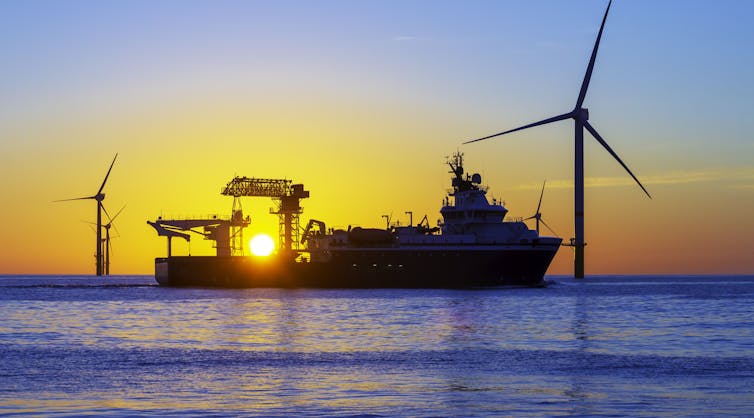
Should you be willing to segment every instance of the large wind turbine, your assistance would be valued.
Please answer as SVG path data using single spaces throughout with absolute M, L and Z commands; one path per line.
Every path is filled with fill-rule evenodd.
M 100 277 L 103 273 L 102 235 L 102 212 L 104 208 L 102 202 L 106 196 L 102 192 L 104 188 L 113 166 L 117 158 L 117 152 L 114 158 L 100 187 L 96 194 L 91 196 L 70 199 L 58 200 L 59 201 L 85 200 L 92 199 L 97 201 L 97 215 L 96 238 L 96 275 Z
M 465 144 L 484 140 L 525 129 L 568 119 L 573 119 L 575 123 L 575 169 L 574 173 L 575 199 L 575 237 L 573 241 L 575 256 L 574 274 L 576 278 L 584 278 L 584 273 L 584 160 L 583 148 L 584 128 L 588 131 L 618 162 L 638 184 L 647 196 L 651 198 L 650 194 L 622 160 L 609 146 L 592 125 L 588 122 L 589 116 L 588 109 L 584 108 L 583 104 L 591 77 L 604 27 L 612 0 L 610 0 L 604 15 L 578 97 L 575 107 L 569 112 L 530 124 L 481 138 L 465 142 Z

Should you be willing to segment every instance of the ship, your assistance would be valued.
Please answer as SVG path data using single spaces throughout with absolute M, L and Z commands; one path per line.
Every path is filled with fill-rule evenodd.
M 302 185 L 293 185 L 279 198 L 281 222 L 281 239 L 286 243 L 270 256 L 233 255 L 227 242 L 250 222 L 238 211 L 229 219 L 196 220 L 179 222 L 160 218 L 155 222 L 147 221 L 160 235 L 168 237 L 168 257 L 155 258 L 155 277 L 159 285 L 240 288 L 470 288 L 511 285 L 524 286 L 543 286 L 545 273 L 561 244 L 562 238 L 551 236 L 540 236 L 539 231 L 530 229 L 522 219 L 505 219 L 508 212 L 501 201 L 494 199 L 490 202 L 480 174 L 467 174 L 464 170 L 462 153 L 456 153 L 445 162 L 450 167 L 451 187 L 444 198 L 436 226 L 431 226 L 426 215 L 417 225 L 390 225 L 389 219 L 385 228 L 350 227 L 341 229 L 328 228 L 324 222 L 312 218 L 304 229 L 291 222 L 291 214 L 297 215 L 302 212 L 298 200 L 309 195 Z M 170 252 L 170 239 L 174 237 L 188 238 L 188 231 L 196 232 L 195 228 L 204 225 L 205 235 L 217 240 L 218 255 L 212 256 L 173 256 Z M 269 183 L 265 183 L 265 190 L 269 190 Z

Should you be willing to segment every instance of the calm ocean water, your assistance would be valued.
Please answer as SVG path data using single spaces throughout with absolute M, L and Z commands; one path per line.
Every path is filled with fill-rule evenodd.
M 148 277 L 0 276 L 0 414 L 62 415 L 373 416 L 754 416 L 754 276 L 600 276 L 581 281 L 551 276 L 551 285 L 544 289 L 510 288 L 478 290 L 229 290 L 160 288 Z

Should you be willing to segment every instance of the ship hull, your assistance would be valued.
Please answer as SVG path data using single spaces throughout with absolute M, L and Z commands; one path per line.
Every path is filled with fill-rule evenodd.
M 495 248 L 457 249 L 352 249 L 328 252 L 323 260 L 299 263 L 282 256 L 259 257 L 247 256 L 175 256 L 155 259 L 155 278 L 160 285 L 238 288 L 270 287 L 279 288 L 460 288 L 508 285 L 542 286 L 544 275 L 557 250 L 558 246 L 542 246 L 534 247 L 521 245 L 502 249 Z

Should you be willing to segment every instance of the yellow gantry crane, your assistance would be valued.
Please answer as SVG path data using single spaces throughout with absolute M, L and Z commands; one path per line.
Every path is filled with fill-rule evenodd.
M 309 197 L 309 191 L 304 189 L 303 184 L 292 184 L 292 180 L 282 179 L 271 179 L 240 177 L 235 177 L 221 190 L 221 194 L 234 197 L 233 210 L 233 216 L 241 211 L 241 205 L 240 198 L 245 196 L 254 197 L 271 197 L 276 203 L 276 208 L 270 210 L 270 214 L 277 214 L 279 218 L 279 249 L 288 252 L 298 250 L 300 241 L 300 215 L 303 211 L 299 200 Z M 231 231 L 231 236 L 243 243 L 242 231 Z

